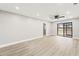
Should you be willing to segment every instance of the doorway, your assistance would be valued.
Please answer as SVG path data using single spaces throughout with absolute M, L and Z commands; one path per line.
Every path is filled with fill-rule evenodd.
M 46 36 L 46 25 L 47 24 L 43 23 L 43 36 Z

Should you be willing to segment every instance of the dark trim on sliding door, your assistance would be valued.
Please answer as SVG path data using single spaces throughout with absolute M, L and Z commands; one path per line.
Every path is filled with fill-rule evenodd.
M 72 38 L 73 36 L 73 27 L 72 22 L 68 22 L 64 23 L 58 23 L 57 26 L 57 35 L 61 36 L 66 37 Z

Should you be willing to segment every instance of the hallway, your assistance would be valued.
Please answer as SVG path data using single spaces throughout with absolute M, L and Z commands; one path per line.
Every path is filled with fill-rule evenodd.
M 0 49 L 0 55 L 11 56 L 28 56 L 26 55 L 31 56 L 75 56 L 79 55 L 79 40 L 77 40 L 69 38 L 56 36 L 50 36 L 42 38 L 41 38 L 30 41 L 25 42 L 17 44 L 17 45 L 10 46 L 3 48 Z

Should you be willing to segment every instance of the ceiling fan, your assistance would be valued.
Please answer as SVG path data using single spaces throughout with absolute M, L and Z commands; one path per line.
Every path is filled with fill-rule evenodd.
M 54 19 L 65 18 L 65 16 L 61 15 L 53 15 L 55 16 L 52 15 L 48 18 Z
M 78 3 L 73 3 L 74 6 L 78 5 Z

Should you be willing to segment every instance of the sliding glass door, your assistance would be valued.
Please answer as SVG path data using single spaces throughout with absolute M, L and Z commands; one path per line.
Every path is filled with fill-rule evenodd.
M 67 23 L 67 24 L 66 28 L 67 26 L 66 31 L 67 31 L 66 36 L 68 37 L 72 37 L 72 22 Z
M 72 30 L 72 22 L 69 22 L 65 23 L 61 23 L 57 24 L 57 33 L 59 36 L 70 37 L 70 39 L 73 35 Z
M 59 36 L 63 36 L 63 24 L 61 23 L 59 24 L 57 24 L 57 32 Z
M 67 35 L 67 24 L 65 23 L 63 23 L 63 36 L 66 37 Z

